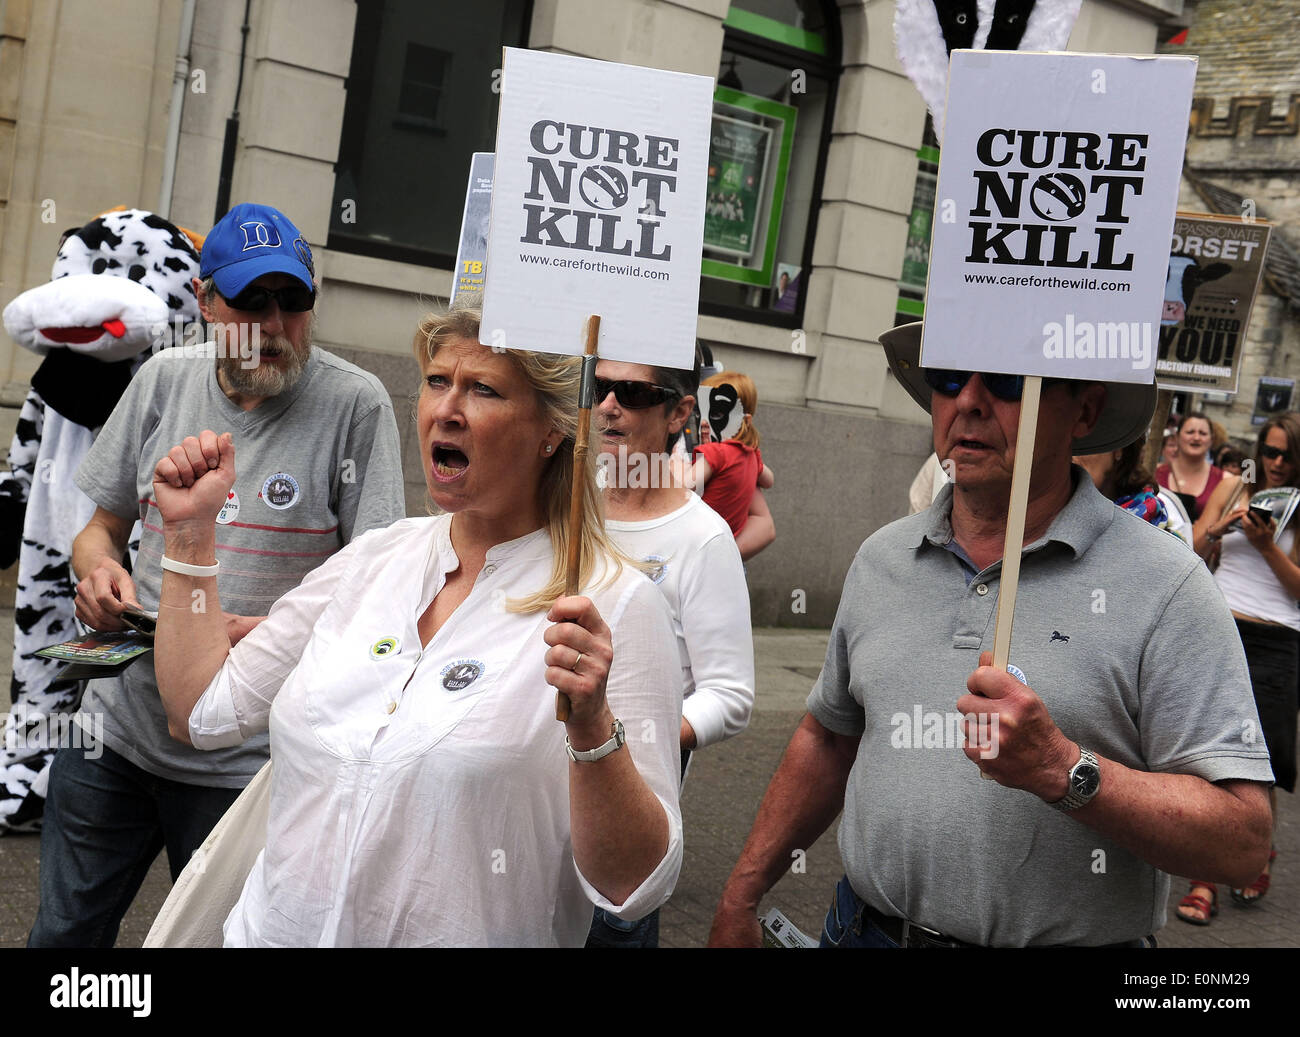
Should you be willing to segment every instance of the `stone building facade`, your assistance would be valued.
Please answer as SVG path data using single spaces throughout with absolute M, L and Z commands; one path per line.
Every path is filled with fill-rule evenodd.
M 801 293 L 791 309 L 774 306 L 768 285 L 705 279 L 697 332 L 723 364 L 753 375 L 762 399 L 755 419 L 778 484 L 769 496 L 779 538 L 749 569 L 755 623 L 827 625 L 833 617 L 843 576 L 862 539 L 906 511 L 907 486 L 930 449 L 928 420 L 890 377 L 876 336 L 892 325 L 927 112 L 894 55 L 892 0 L 506 0 L 493 3 L 327 0 L 0 0 L 0 305 L 47 277 L 60 232 L 118 203 L 153 208 L 201 232 L 212 226 L 217 199 L 266 201 L 288 212 L 312 243 L 322 284 L 318 342 L 378 373 L 405 415 L 417 380 L 408 345 L 418 313 L 448 297 L 452 263 L 441 246 L 420 249 L 398 241 L 412 226 L 446 219 L 445 197 L 463 198 L 469 148 L 448 142 L 491 139 L 489 112 L 492 70 L 502 42 L 718 77 L 720 85 L 799 109 L 777 259 L 800 280 Z M 1183 0 L 1086 0 L 1069 46 L 1080 51 L 1151 53 L 1159 25 L 1180 14 Z M 0 403 L 19 403 L 37 360 L 0 336 Z M 402 431 L 409 512 L 422 512 L 425 496 L 411 423 Z M 395 198 L 409 206 L 410 218 L 379 229 L 376 214 Z M 227 188 L 221 183 L 228 128 L 237 110 Z M 421 115 L 420 104 L 448 107 L 446 124 Z M 404 141 L 391 158 L 365 136 Z M 395 114 L 383 127 L 372 116 L 387 103 Z M 474 68 L 468 79 L 435 69 Z M 799 97 L 800 73 L 816 87 Z
M 1296 5 L 1286 0 L 1251 0 L 1250 4 L 1224 0 L 1189 0 L 1181 17 L 1162 27 L 1160 53 L 1196 55 L 1198 67 L 1179 208 L 1269 220 L 1273 225 L 1263 281 L 1252 312 L 1237 394 L 1225 400 L 1193 394 L 1184 404 L 1191 409 L 1202 408 L 1242 446 L 1253 446 L 1259 428 L 1251 424 L 1261 377 L 1300 380 L 1300 24 Z M 1300 411 L 1299 388 L 1290 407 Z

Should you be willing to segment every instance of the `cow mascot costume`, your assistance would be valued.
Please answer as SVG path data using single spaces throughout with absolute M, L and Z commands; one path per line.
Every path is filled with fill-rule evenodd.
M 63 236 L 49 282 L 19 295 L 3 311 L 4 326 L 15 342 L 43 356 L 22 409 L 9 456 L 11 471 L 0 479 L 0 568 L 18 562 L 11 701 L 0 758 L 0 833 L 39 829 L 50 761 L 60 742 L 69 742 L 69 714 L 77 708 L 83 688 L 82 682 L 52 683 L 62 664 L 35 656 L 33 651 L 79 634 L 74 615 L 75 582 L 70 563 L 71 544 L 94 512 L 94 503 L 74 485 L 73 475 L 138 367 L 157 349 L 187 340 L 202 327 L 190 278 L 198 276 L 200 238 L 147 211 L 114 209 Z

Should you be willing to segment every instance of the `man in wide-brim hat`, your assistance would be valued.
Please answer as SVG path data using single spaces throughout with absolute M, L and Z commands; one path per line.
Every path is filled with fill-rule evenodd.
M 789 866 L 792 852 L 810 846 L 842 808 L 839 843 L 846 868 L 827 917 L 821 943 L 840 946 L 1145 946 L 1165 922 L 1170 873 L 1248 884 L 1261 871 L 1269 846 L 1269 759 L 1259 731 L 1246 665 L 1228 610 L 1203 564 L 1175 540 L 1106 500 L 1070 456 L 1120 448 L 1144 433 L 1155 405 L 1154 386 L 1044 379 L 1034 450 L 1010 671 L 998 673 L 990 664 L 1023 377 L 925 369 L 919 365 L 920 325 L 912 323 L 881 335 L 892 373 L 932 418 L 934 447 L 953 479 L 928 510 L 883 527 L 864 542 L 848 572 L 822 672 L 719 904 L 712 935 L 714 943 L 757 943 L 757 902 Z M 1189 643 L 1214 644 L 1214 652 L 1186 653 Z

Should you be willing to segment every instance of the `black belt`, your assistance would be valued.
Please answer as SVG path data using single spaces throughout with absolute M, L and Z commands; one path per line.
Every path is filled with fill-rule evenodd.
M 886 915 L 878 911 L 864 901 L 860 900 L 865 918 L 873 924 L 886 936 L 901 948 L 977 948 L 983 945 L 972 944 L 922 926 L 908 920 Z M 1133 940 L 1107 945 L 1101 945 L 1101 949 L 1134 947 Z M 1154 939 L 1147 937 L 1151 942 L 1154 947 Z
M 900 947 L 955 948 L 966 948 L 978 946 L 918 925 L 907 920 L 883 914 L 864 901 L 861 901 L 865 917 L 886 936 Z

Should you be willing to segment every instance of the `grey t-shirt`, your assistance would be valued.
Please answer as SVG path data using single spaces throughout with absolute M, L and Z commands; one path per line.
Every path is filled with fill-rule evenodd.
M 142 539 L 133 577 L 142 607 L 157 610 L 161 586 L 162 524 L 152 497 L 152 474 L 157 461 L 184 438 L 207 429 L 233 434 L 237 480 L 217 525 L 220 609 L 238 615 L 265 615 L 277 599 L 353 537 L 404 516 L 404 498 L 397 430 L 390 399 L 376 376 L 316 347 L 301 378 L 290 390 L 246 412 L 230 401 L 218 386 L 214 361 L 168 349 L 151 358 L 137 373 L 75 475 L 76 484 L 101 507 L 123 518 L 141 518 Z M 267 759 L 268 745 L 265 734 L 234 748 L 203 753 L 170 738 L 150 656 L 113 678 L 89 682 L 80 713 L 102 715 L 104 740 L 108 747 L 154 775 L 191 784 L 235 788 L 244 786 Z
M 1110 840 L 1032 795 L 982 779 L 962 751 L 956 707 L 982 650 L 992 650 L 1000 561 L 966 581 L 961 560 L 949 550 L 952 489 L 946 486 L 930 509 L 880 529 L 863 544 L 847 575 L 823 670 L 807 701 L 812 716 L 833 732 L 862 737 L 847 787 L 838 840 L 848 876 L 856 892 L 877 909 L 973 943 L 1000 946 L 1113 943 L 1143 936 L 1164 926 L 1169 877 Z M 1066 737 L 1132 769 L 1223 779 L 1272 780 L 1240 642 L 1221 595 L 1202 562 L 1174 538 L 1111 504 L 1077 468 L 1075 493 L 1041 540 L 1025 547 L 1010 655 Z

